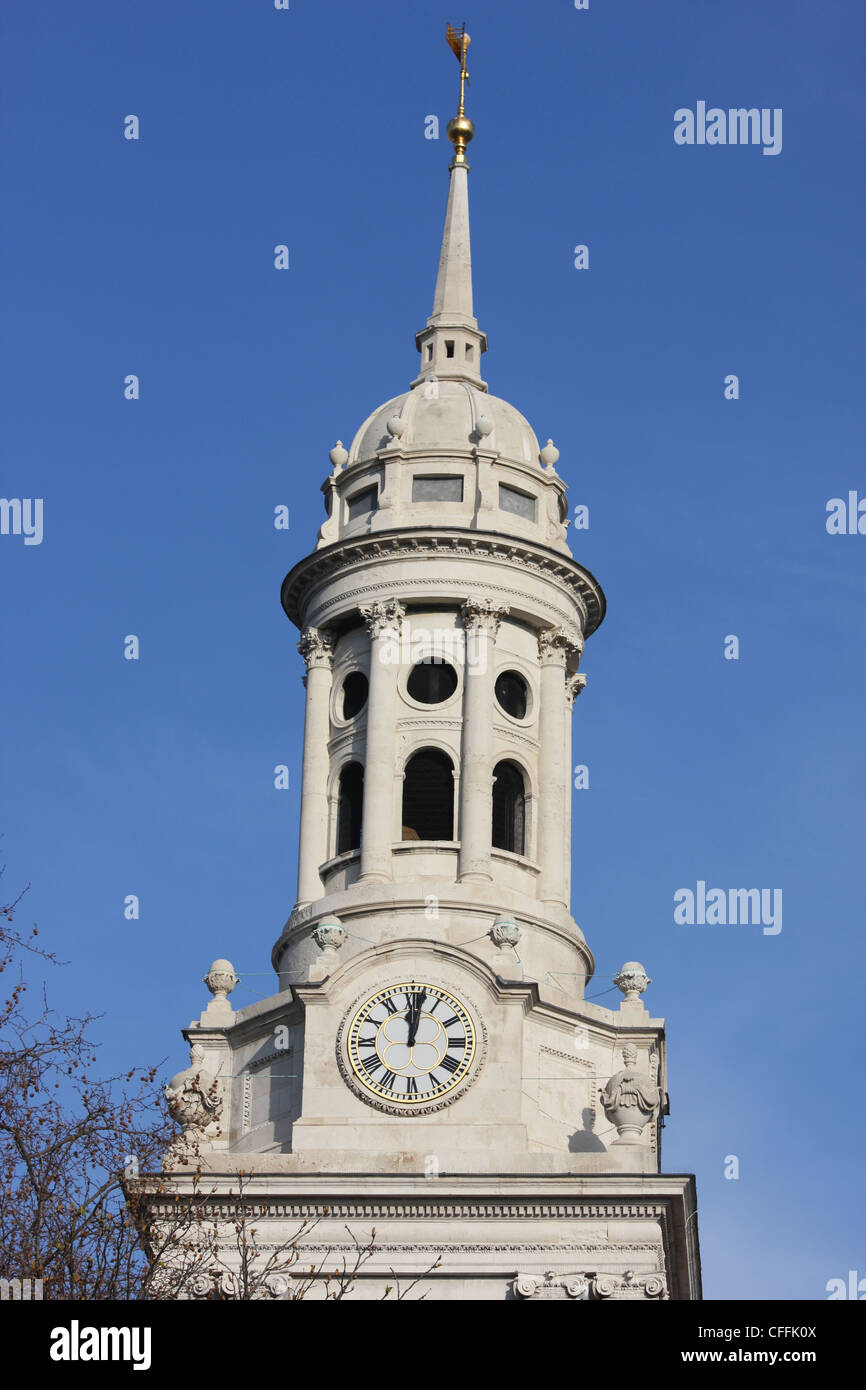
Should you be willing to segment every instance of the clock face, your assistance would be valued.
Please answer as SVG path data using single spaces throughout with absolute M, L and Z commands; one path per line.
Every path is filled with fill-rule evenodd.
M 367 1099 L 387 1103 L 387 1108 L 410 1111 L 417 1107 L 436 1107 L 468 1076 L 476 1051 L 476 1027 L 466 1007 L 452 994 L 438 986 L 414 981 L 385 986 L 358 1006 L 346 1029 L 346 1048 L 352 1079 Z

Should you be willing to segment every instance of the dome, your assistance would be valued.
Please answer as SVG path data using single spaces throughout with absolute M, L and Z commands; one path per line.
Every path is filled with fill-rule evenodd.
M 464 380 L 432 378 L 389 400 L 372 413 L 356 433 L 349 452 L 348 467 L 374 458 L 378 451 L 394 443 L 396 436 L 407 449 L 442 454 L 467 451 L 477 444 L 514 462 L 539 466 L 539 444 L 532 427 L 522 414 L 507 402 L 475 387 Z M 400 421 L 388 430 L 389 421 Z

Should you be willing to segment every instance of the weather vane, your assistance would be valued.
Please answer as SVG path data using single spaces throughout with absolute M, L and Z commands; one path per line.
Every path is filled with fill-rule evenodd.
M 446 27 L 446 41 L 461 64 L 460 83 L 460 96 L 457 116 L 450 121 L 447 128 L 447 134 L 454 147 L 455 153 L 452 164 L 466 164 L 465 151 L 474 134 L 474 124 L 465 114 L 465 87 L 469 80 L 466 64 L 467 53 L 471 40 L 464 24 L 458 32 L 449 23 Z

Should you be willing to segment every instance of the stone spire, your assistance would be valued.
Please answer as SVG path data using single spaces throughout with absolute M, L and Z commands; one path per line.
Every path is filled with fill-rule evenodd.
M 453 324 L 460 323 L 472 328 L 478 328 L 473 313 L 473 302 L 468 195 L 468 164 L 452 162 L 450 169 L 450 182 L 440 258 L 432 314 L 427 325 L 435 325 L 444 319 Z
M 466 147 L 474 135 L 474 124 L 465 114 L 466 55 L 470 41 L 468 33 L 452 31 L 449 25 L 448 42 L 461 62 L 461 83 L 458 113 L 448 124 L 447 133 L 455 151 L 450 166 L 450 184 L 432 314 L 428 319 L 426 328 L 416 335 L 416 344 L 421 354 L 420 372 L 413 385 L 437 379 L 463 380 L 483 390 L 487 389 L 480 372 L 480 357 L 487 347 L 486 335 L 480 331 L 473 313 L 473 300 L 468 197 L 468 164 L 465 157 Z

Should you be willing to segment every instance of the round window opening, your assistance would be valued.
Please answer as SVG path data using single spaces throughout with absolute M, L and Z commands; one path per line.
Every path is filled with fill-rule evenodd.
M 425 704 L 438 704 L 450 698 L 458 687 L 458 677 L 454 668 L 448 664 L 431 657 L 420 662 L 410 672 L 407 683 L 407 692 L 412 699 Z
M 342 717 L 347 720 L 354 718 L 366 704 L 368 693 L 368 679 L 363 673 L 356 671 L 349 674 L 344 681 L 342 689 Z
M 497 678 L 494 687 L 496 700 L 502 709 L 513 718 L 522 719 L 526 717 L 528 702 L 527 684 L 523 678 L 515 672 L 511 671 L 501 672 Z

